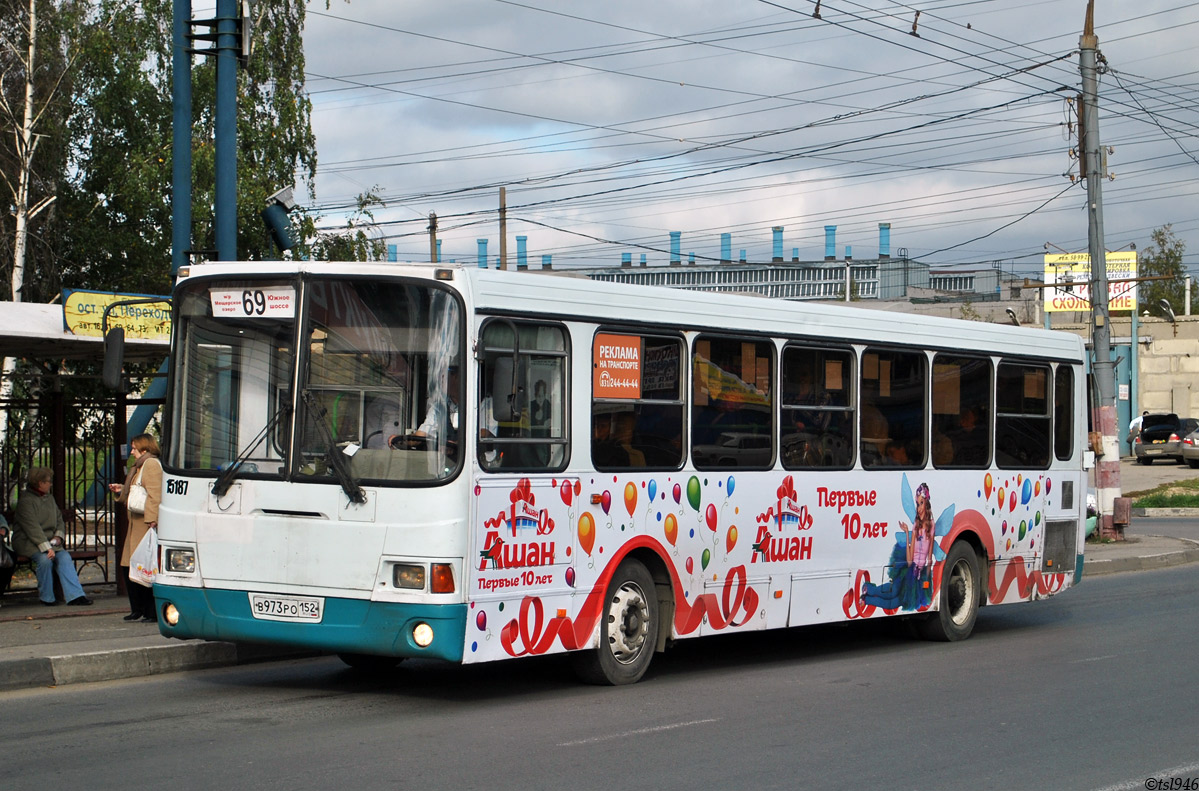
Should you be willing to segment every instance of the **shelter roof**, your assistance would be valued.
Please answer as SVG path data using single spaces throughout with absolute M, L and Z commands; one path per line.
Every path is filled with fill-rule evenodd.
M 103 338 L 73 334 L 65 328 L 62 306 L 57 304 L 10 302 L 0 302 L 0 356 L 47 360 L 102 360 L 104 353 Z M 169 353 L 169 342 L 162 340 L 149 340 L 127 337 L 125 343 L 125 359 L 129 361 L 151 362 L 159 361 Z

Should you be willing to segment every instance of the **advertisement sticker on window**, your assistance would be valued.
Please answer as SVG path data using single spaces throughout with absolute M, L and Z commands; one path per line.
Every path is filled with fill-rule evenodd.
M 595 338 L 593 349 L 593 398 L 637 399 L 641 394 L 641 338 L 637 336 L 606 334 L 600 333 Z

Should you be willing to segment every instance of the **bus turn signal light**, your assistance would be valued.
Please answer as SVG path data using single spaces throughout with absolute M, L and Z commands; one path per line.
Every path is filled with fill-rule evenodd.
M 451 565 L 442 563 L 434 563 L 431 567 L 431 593 L 453 593 L 455 589 Z

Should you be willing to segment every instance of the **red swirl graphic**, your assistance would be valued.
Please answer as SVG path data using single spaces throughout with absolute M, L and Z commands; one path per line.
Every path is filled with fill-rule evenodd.
M 573 650 L 589 644 L 602 615 L 605 593 L 618 564 L 632 549 L 648 546 L 664 559 L 666 551 L 657 541 L 647 536 L 637 536 L 625 545 L 625 554 L 611 560 L 601 574 L 575 617 L 561 616 L 545 619 L 544 606 L 539 596 L 524 596 L 517 616 L 500 630 L 501 645 L 507 654 L 514 657 L 544 654 L 558 639 L 565 650 Z M 693 633 L 706 620 L 713 629 L 743 626 L 757 611 L 760 595 L 748 584 L 745 566 L 730 568 L 719 597 L 716 593 L 702 594 L 690 603 L 678 593 L 683 589 L 674 565 L 667 564 L 676 601 L 674 627 L 679 635 Z
M 1019 599 L 1029 599 L 1034 590 L 1042 596 L 1060 592 L 1066 585 L 1066 572 L 1045 573 L 1036 568 L 1028 571 L 1023 556 L 1013 556 L 1005 566 L 1001 578 L 995 560 L 997 556 L 990 524 L 982 514 L 974 509 L 956 513 L 949 533 L 939 542 L 946 551 L 963 532 L 971 532 L 982 542 L 987 558 L 988 602 L 1003 603 L 1014 584 Z M 842 604 L 844 615 L 849 619 L 872 617 L 877 608 L 861 601 L 863 582 L 870 582 L 869 572 L 859 569 L 852 589 L 844 594 Z M 943 563 L 939 561 L 934 568 L 932 598 L 936 599 L 940 587 Z M 887 615 L 894 614 L 898 610 L 883 610 Z
M 967 510 L 955 515 L 951 530 L 941 542 L 942 548 L 949 548 L 961 533 L 968 530 L 974 533 L 982 542 L 988 559 L 988 593 L 991 604 L 1005 601 L 1010 588 L 1015 585 L 1019 599 L 1026 599 L 1030 597 L 1034 589 L 1043 596 L 1061 591 L 1065 587 L 1066 574 L 1062 572 L 1044 573 L 1038 567 L 1028 571 L 1023 556 L 1012 556 L 1003 571 L 1001 579 L 997 579 L 999 572 L 995 561 L 997 554 L 990 525 L 979 511 Z M 941 566 L 939 563 L 935 572 L 935 589 L 939 589 Z
M 864 583 L 869 583 L 871 580 L 869 572 L 865 570 L 859 570 L 856 575 L 853 588 L 843 596 L 842 604 L 843 612 L 847 619 L 870 618 L 879 608 L 875 605 L 864 603 L 861 597 L 861 592 L 864 587 Z M 898 608 L 884 608 L 883 612 L 888 615 L 892 615 L 898 612 Z M 922 607 L 919 611 L 927 609 Z

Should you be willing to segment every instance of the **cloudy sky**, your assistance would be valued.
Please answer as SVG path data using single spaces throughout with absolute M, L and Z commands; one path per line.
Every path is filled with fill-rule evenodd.
M 1071 152 L 1077 144 L 1072 100 L 1080 89 L 1078 47 L 1086 0 L 924 0 L 910 4 L 880 0 L 591 0 L 333 0 L 309 5 L 305 45 L 319 161 L 315 208 L 330 226 L 342 223 L 357 194 L 374 188 L 387 205 L 376 213 L 380 232 L 404 259 L 428 260 L 427 214 L 437 212 L 444 259 L 474 260 L 479 238 L 488 238 L 491 259 L 498 255 L 498 187 L 507 186 L 509 257 L 515 260 L 515 235 L 526 235 L 532 262 L 552 253 L 555 265 L 618 263 L 623 251 L 664 264 L 671 230 L 682 231 L 682 252 L 717 259 L 723 232 L 752 260 L 770 259 L 772 226 L 784 226 L 785 257 L 823 258 L 826 225 L 835 225 L 839 258 L 850 245 L 856 259 L 878 255 L 878 223 L 890 222 L 892 251 L 937 265 L 1039 268 L 1046 243 L 1067 251 L 1087 250 L 1085 196 Z M 1101 134 L 1114 180 L 1103 183 L 1107 248 L 1146 247 L 1153 228 L 1169 223 L 1188 246 L 1187 263 L 1199 265 L 1199 59 L 1190 43 L 1199 31 L 1199 5 L 1178 0 L 1097 1 L 1096 32 L 1110 70 L 1101 79 Z

